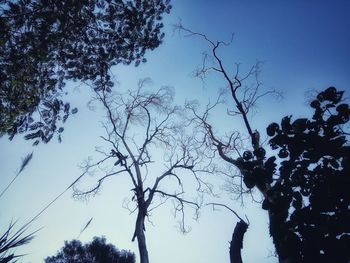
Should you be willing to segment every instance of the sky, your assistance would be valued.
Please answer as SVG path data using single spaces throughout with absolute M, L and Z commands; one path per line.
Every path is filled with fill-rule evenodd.
M 274 88 L 283 92 L 284 99 L 263 98 L 250 121 L 262 132 L 270 122 L 280 120 L 284 115 L 302 116 L 309 113 L 307 106 L 307 94 L 311 91 L 320 91 L 332 85 L 342 90 L 350 91 L 350 32 L 350 2 L 345 0 L 332 1 L 322 0 L 265 1 L 219 0 L 172 0 L 173 12 L 164 20 L 166 35 L 163 45 L 146 55 L 148 62 L 136 68 L 132 66 L 117 66 L 112 70 L 119 84 L 115 88 L 120 90 L 133 89 L 140 78 L 151 77 L 154 89 L 166 85 L 173 86 L 176 93 L 176 103 L 183 104 L 185 100 L 197 100 L 204 106 L 225 85 L 220 76 L 213 74 L 204 82 L 192 75 L 195 69 L 201 65 L 203 52 L 211 51 L 206 42 L 197 37 L 187 37 L 171 29 L 180 19 L 182 24 L 193 31 L 204 33 L 211 39 L 228 41 L 234 32 L 234 37 L 230 46 L 226 46 L 218 51 L 227 69 L 233 70 L 235 63 L 242 63 L 242 70 L 247 69 L 259 60 L 263 62 L 259 77 L 265 90 Z M 98 108 L 93 111 L 86 106 L 92 97 L 88 89 L 79 83 L 70 83 L 68 100 L 80 109 L 78 114 L 69 119 L 65 127 L 62 144 L 55 141 L 34 148 L 19 135 L 10 143 L 6 137 L 0 139 L 0 160 L 1 186 L 7 185 L 20 166 L 21 158 L 33 151 L 33 160 L 0 201 L 1 230 L 11 219 L 18 220 L 18 226 L 31 218 L 81 174 L 80 164 L 90 156 L 96 158 L 95 146 L 102 145 L 100 135 L 105 134 L 101 124 L 104 116 Z M 120 249 L 130 249 L 137 254 L 137 242 L 131 242 L 135 217 L 122 207 L 125 197 L 131 197 L 129 183 L 126 178 L 113 178 L 104 185 L 99 195 L 86 201 L 75 201 L 70 190 L 34 222 L 32 230 L 40 229 L 32 243 L 17 251 L 27 253 L 22 262 L 42 262 L 45 257 L 55 254 L 63 245 L 64 240 L 76 238 L 89 219 L 93 217 L 91 224 L 79 239 L 87 243 L 94 236 L 104 236 Z M 229 262 L 229 242 L 237 220 L 231 212 L 222 209 L 213 212 L 210 208 L 203 208 L 198 221 L 192 220 L 189 213 L 187 221 L 192 230 L 186 235 L 181 234 L 176 227 L 177 221 L 173 216 L 171 204 L 161 207 L 152 214 L 151 223 L 146 224 L 146 235 L 151 263 L 200 262 Z M 254 203 L 247 199 L 244 207 L 221 188 L 224 182 L 212 178 L 218 185 L 218 191 L 223 195 L 217 200 L 230 206 L 242 216 L 247 215 L 250 225 L 244 240 L 243 261 L 249 263 L 274 263 L 278 260 L 273 256 L 273 245 L 268 233 L 268 214 L 260 208 L 260 204 Z M 241 128 L 239 120 L 229 120 L 223 110 L 213 117 L 218 130 Z

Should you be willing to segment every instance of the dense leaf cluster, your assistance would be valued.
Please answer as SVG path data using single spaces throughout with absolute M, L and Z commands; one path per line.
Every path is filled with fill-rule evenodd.
M 106 244 L 106 238 L 94 237 L 93 241 L 83 245 L 79 240 L 73 240 L 69 242 L 65 241 L 64 247 L 58 252 L 56 256 L 48 257 L 45 259 L 45 263 L 72 263 L 70 262 L 79 263 L 135 263 L 135 254 L 125 250 L 119 251 L 114 245 L 110 244 Z
M 53 0 L 0 0 L 0 135 L 7 134 L 12 138 L 17 134 L 29 131 L 25 139 L 32 139 L 36 138 L 45 142 L 49 141 L 55 133 L 60 133 L 64 130 L 56 126 L 65 122 L 69 114 L 76 112 L 76 109 L 71 110 L 69 104 L 62 101 L 63 88 L 67 80 L 89 81 L 97 89 L 101 88 L 101 83 L 110 88 L 113 84 L 110 79 L 109 70 L 112 66 L 120 63 L 129 64 L 133 62 L 137 65 L 146 61 L 144 57 L 146 51 L 158 47 L 164 37 L 162 19 L 162 15 L 169 12 L 171 7 L 168 0 L 86 0 L 82 1 L 66 0 L 59 1 Z
M 269 211 L 270 221 L 270 232 L 273 238 L 280 259 L 288 258 L 295 262 L 350 262 L 350 190 L 350 147 L 348 143 L 348 134 L 344 130 L 350 116 L 349 104 L 341 103 L 344 91 L 337 91 L 333 86 L 318 94 L 317 99 L 309 105 L 316 111 L 311 119 L 302 118 L 292 121 L 291 115 L 284 117 L 280 124 L 272 123 L 267 128 L 267 134 L 272 137 L 269 141 L 271 148 L 276 151 L 278 158 L 273 156 L 265 160 L 265 152 L 262 148 L 255 150 L 254 155 L 250 152 L 245 152 L 241 164 L 245 183 L 248 188 L 256 186 L 266 195 L 262 207 Z

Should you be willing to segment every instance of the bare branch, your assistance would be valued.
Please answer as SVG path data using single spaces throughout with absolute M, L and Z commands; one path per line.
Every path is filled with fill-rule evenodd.
M 233 213 L 239 220 L 245 222 L 233 209 L 228 206 L 224 204 L 218 203 L 208 203 L 205 205 L 209 206 L 207 205 L 211 205 L 213 206 L 213 210 L 215 210 L 215 206 L 218 206 L 223 207 L 227 209 Z
M 201 38 L 209 44 L 210 54 L 205 53 L 201 66 L 197 71 L 196 75 L 203 79 L 209 71 L 213 71 L 221 76 L 226 83 L 229 94 L 234 106 L 226 111 L 229 116 L 238 116 L 244 125 L 245 130 L 248 138 L 238 131 L 234 131 L 224 136 L 219 136 L 213 127 L 209 120 L 210 113 L 219 103 L 214 103 L 211 107 L 207 106 L 203 113 L 200 114 L 196 106 L 188 104 L 186 108 L 192 113 L 193 120 L 202 131 L 201 138 L 197 139 L 197 143 L 204 149 L 202 152 L 211 151 L 218 155 L 223 160 L 239 169 L 242 174 L 246 171 L 243 165 L 243 160 L 240 154 L 241 150 L 244 149 L 246 140 L 250 138 L 250 144 L 249 148 L 256 152 L 261 148 L 259 137 L 259 132 L 253 128 L 248 116 L 250 115 L 260 99 L 268 95 L 274 95 L 281 96 L 279 92 L 273 89 L 267 91 L 261 92 L 262 83 L 259 79 L 260 69 L 261 62 L 257 62 L 244 73 L 240 63 L 235 63 L 236 66 L 233 72 L 227 67 L 219 54 L 219 50 L 223 45 L 230 44 L 220 41 L 211 41 L 205 34 L 194 32 L 186 28 L 179 24 L 176 29 L 186 34 L 186 36 L 193 36 Z M 242 181 L 244 176 L 239 176 L 240 183 L 233 186 L 235 190 L 240 189 L 239 194 L 242 198 L 243 193 L 251 193 L 251 191 L 244 190 Z M 259 189 L 265 196 L 269 186 L 265 186 L 261 185 Z M 215 154 L 210 157 L 215 159 Z M 257 156 L 252 158 L 258 158 Z
M 198 212 L 200 208 L 200 205 L 196 202 L 191 201 L 184 199 L 180 196 L 185 193 L 183 192 L 172 194 L 167 193 L 159 190 L 155 190 L 155 193 L 157 193 L 164 197 L 170 198 L 176 201 L 178 205 L 175 205 L 175 211 L 174 215 L 176 218 L 177 213 L 180 213 L 181 215 L 180 227 L 181 231 L 185 233 L 189 231 L 187 229 L 186 231 L 185 216 L 185 205 L 189 205 L 195 209 L 195 219 L 199 218 L 198 217 Z
M 116 172 L 114 172 L 107 174 L 98 180 L 96 185 L 92 188 L 88 190 L 84 191 L 79 190 L 77 187 L 73 187 L 74 192 L 73 196 L 76 198 L 79 198 L 89 196 L 90 194 L 94 194 L 93 195 L 97 193 L 104 180 L 114 175 L 116 175 L 127 171 L 127 169 L 123 169 Z
M 258 62 L 249 69 L 247 73 L 243 74 L 240 74 L 240 64 L 236 62 L 236 71 L 231 75 L 226 69 L 222 60 L 218 54 L 218 50 L 221 44 L 226 45 L 230 45 L 232 42 L 233 36 L 231 37 L 231 41 L 227 43 L 222 41 L 212 41 L 204 34 L 193 31 L 185 27 L 179 22 L 175 27 L 176 30 L 183 32 L 188 36 L 198 36 L 208 42 L 211 48 L 211 51 L 214 62 L 214 66 L 207 66 L 206 63 L 208 59 L 208 54 L 205 54 L 201 68 L 198 70 L 196 75 L 202 78 L 205 77 L 206 73 L 212 70 L 222 75 L 228 86 L 236 109 L 235 111 L 228 111 L 228 115 L 239 114 L 242 118 L 243 122 L 250 137 L 253 139 L 254 135 L 253 129 L 248 119 L 248 114 L 252 108 L 256 105 L 257 101 L 268 94 L 279 94 L 276 90 L 271 90 L 260 94 L 259 91 L 261 84 L 258 77 L 260 70 L 260 66 L 261 62 Z M 223 149 L 216 140 L 216 146 L 221 157 L 228 162 L 232 163 L 232 158 L 228 158 L 218 149 Z M 248 88 L 244 88 L 242 92 L 241 91 L 244 82 L 251 78 L 255 79 L 252 87 Z M 212 139 L 216 138 L 213 134 L 212 129 L 210 125 L 206 125 L 207 131 Z

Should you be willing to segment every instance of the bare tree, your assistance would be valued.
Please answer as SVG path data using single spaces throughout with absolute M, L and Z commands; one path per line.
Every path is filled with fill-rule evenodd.
M 203 164 L 203 157 L 197 148 L 191 129 L 183 123 L 183 110 L 179 107 L 173 105 L 174 91 L 168 87 L 163 87 L 155 92 L 143 91 L 149 80 L 145 79 L 139 82 L 136 90 L 112 96 L 103 89 L 96 92 L 97 100 L 101 102 L 106 111 L 107 122 L 103 125 L 107 134 L 101 137 L 107 145 L 108 150 L 97 150 L 103 155 L 102 159 L 94 163 L 86 162 L 84 166 L 84 174 L 97 170 L 100 176 L 95 186 L 87 190 L 82 190 L 75 186 L 75 196 L 85 197 L 98 191 L 104 181 L 113 176 L 128 176 L 132 184 L 132 199 L 134 206 L 127 204 L 129 211 L 138 213 L 132 240 L 137 239 L 141 263 L 149 263 L 149 258 L 146 244 L 145 227 L 145 219 L 149 216 L 151 211 L 169 200 L 174 200 L 175 211 L 180 217 L 182 231 L 186 231 L 185 216 L 186 207 L 193 208 L 196 216 L 200 205 L 200 201 L 186 198 L 184 183 L 188 181 L 188 175 L 191 175 L 199 191 L 211 191 L 211 185 L 202 180 L 202 174 L 210 171 L 209 167 Z M 165 179 L 174 180 L 173 188 L 162 184 Z
M 262 97 L 270 95 L 281 97 L 281 93 L 273 89 L 262 92 L 262 84 L 259 79 L 260 67 L 261 63 L 258 62 L 245 72 L 241 71 L 241 63 L 236 63 L 232 72 L 225 66 L 223 61 L 218 53 L 219 47 L 228 46 L 232 43 L 233 35 L 229 42 L 217 41 L 213 41 L 204 34 L 192 31 L 178 24 L 175 29 L 185 33 L 186 36 L 193 36 L 201 38 L 209 44 L 210 48 L 210 53 L 205 53 L 203 57 L 203 64 L 195 71 L 195 76 L 204 80 L 210 72 L 217 73 L 224 79 L 227 89 L 220 92 L 217 100 L 213 103 L 207 105 L 202 113 L 194 103 L 187 103 L 187 109 L 191 112 L 193 117 L 192 121 L 197 124 L 197 128 L 203 131 L 201 139 L 197 139 L 206 150 L 204 151 L 212 152 L 211 158 L 218 157 L 231 167 L 225 172 L 230 179 L 230 191 L 243 202 L 243 196 L 246 194 L 250 195 L 254 200 L 253 187 L 247 187 L 249 178 L 245 176 L 247 169 L 244 164 L 244 158 L 253 157 L 258 161 L 263 159 L 265 155 L 265 151 L 262 147 L 258 130 L 254 128 L 249 118 L 250 114 L 254 113 L 257 103 Z M 227 114 L 231 117 L 241 121 L 245 130 L 232 130 L 223 136 L 219 134 L 210 121 L 210 113 L 220 105 L 224 103 L 227 97 L 229 98 L 232 106 L 227 109 Z M 242 262 L 240 251 L 244 233 L 247 230 L 248 224 L 240 219 L 233 234 L 232 240 L 239 240 L 235 249 L 230 248 L 230 256 L 231 262 Z M 266 183 L 257 183 L 257 188 L 264 198 L 267 198 L 267 193 L 271 186 Z M 238 169 L 232 170 L 232 165 Z
M 268 94 L 278 94 L 274 89 L 260 94 L 261 83 L 258 78 L 259 64 L 254 65 L 246 74 L 241 74 L 240 65 L 236 63 L 236 69 L 232 74 L 218 54 L 218 48 L 229 43 L 212 41 L 203 34 L 193 32 L 180 26 L 176 27 L 191 36 L 199 36 L 211 46 L 211 54 L 204 57 L 203 65 L 198 69 L 196 75 L 204 79 L 209 70 L 218 73 L 226 82 L 234 110 L 227 110 L 229 116 L 237 116 L 245 128 L 245 132 L 234 131 L 225 136 L 219 136 L 208 118 L 210 112 L 219 104 L 220 100 L 205 109 L 203 113 L 199 113 L 198 109 L 190 104 L 187 107 L 192 113 L 194 119 L 203 132 L 201 145 L 216 153 L 227 163 L 236 167 L 238 172 L 231 177 L 235 180 L 232 189 L 241 199 L 244 193 L 251 193 L 252 189 L 257 189 L 262 197 L 262 209 L 268 211 L 270 232 L 280 263 L 319 262 L 349 262 L 350 256 L 348 248 L 350 243 L 348 223 L 344 218 L 348 218 L 350 201 L 348 192 L 349 172 L 348 158 L 350 151 L 347 124 L 350 118 L 350 110 L 343 91 L 331 86 L 318 93 L 309 106 L 315 111 L 311 118 L 299 118 L 292 121 L 292 116 L 285 116 L 279 124 L 274 122 L 267 126 L 266 133 L 270 138 L 268 143 L 272 150 L 270 157 L 265 157 L 266 153 L 258 131 L 253 127 L 249 115 L 260 98 Z M 242 241 L 245 228 L 236 232 L 239 226 L 238 222 L 233 236 Z M 237 248 L 231 257 L 231 262 L 241 262 L 240 252 Z
M 249 120 L 249 114 L 253 113 L 259 99 L 270 94 L 278 97 L 282 97 L 281 93 L 273 89 L 266 91 L 260 92 L 262 84 L 259 80 L 260 66 L 260 61 L 253 65 L 247 72 L 243 73 L 240 71 L 241 64 L 236 62 L 233 74 L 229 73 L 218 53 L 218 49 L 222 46 L 228 46 L 231 42 L 213 41 L 203 34 L 191 31 L 180 24 L 175 27 L 185 32 L 189 36 L 197 36 L 202 38 L 210 44 L 212 54 L 204 54 L 202 65 L 196 70 L 195 75 L 204 80 L 209 72 L 214 72 L 220 74 L 226 82 L 227 86 L 227 90 L 221 90 L 217 99 L 214 103 L 208 104 L 202 113 L 194 103 L 187 103 L 186 108 L 191 112 L 193 117 L 192 121 L 196 123 L 198 128 L 203 129 L 202 144 L 206 147 L 206 151 L 213 152 L 213 156 L 217 155 L 226 162 L 238 168 L 238 174 L 234 171 L 227 172 L 228 177 L 233 178 L 233 184 L 230 188 L 232 192 L 243 198 L 243 194 L 251 194 L 251 190 L 244 187 L 243 180 L 244 168 L 241 161 L 243 156 L 241 153 L 244 149 L 252 149 L 252 152 L 264 151 L 261 146 L 260 136 L 258 130 L 254 128 Z M 211 112 L 221 104 L 225 103 L 227 95 L 227 91 L 235 106 L 227 109 L 227 115 L 243 121 L 245 132 L 240 130 L 232 130 L 222 136 L 214 129 L 209 119 Z M 264 194 L 267 190 L 263 185 L 259 190 Z M 263 155 L 266 153 L 262 152 L 259 154 Z

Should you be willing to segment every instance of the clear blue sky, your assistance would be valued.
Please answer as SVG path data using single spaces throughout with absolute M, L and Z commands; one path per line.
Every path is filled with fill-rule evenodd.
M 350 92 L 350 32 L 350 2 L 345 0 L 332 1 L 318 0 L 279 1 L 275 0 L 257 1 L 229 0 L 178 0 L 173 2 L 172 14 L 165 20 L 167 33 L 164 44 L 147 56 L 149 62 L 137 68 L 118 66 L 113 70 L 120 84 L 120 89 L 135 88 L 138 78 L 149 77 L 153 79 L 155 88 L 165 84 L 175 87 L 177 103 L 183 103 L 185 99 L 197 99 L 204 105 L 223 85 L 223 81 L 212 75 L 205 85 L 199 80 L 192 77 L 192 73 L 201 63 L 201 53 L 209 50 L 205 42 L 173 33 L 170 26 L 180 19 L 187 28 L 207 34 L 213 40 L 230 40 L 231 33 L 235 33 L 233 44 L 221 50 L 220 54 L 229 69 L 237 61 L 248 67 L 258 61 L 265 61 L 260 76 L 265 88 L 275 88 L 284 91 L 284 99 L 280 102 L 266 99 L 261 102 L 252 122 L 261 130 L 270 122 L 288 114 L 299 116 L 306 112 L 305 93 L 310 90 L 320 90 L 332 85 Z M 25 222 L 72 182 L 81 172 L 78 165 L 88 157 L 95 155 L 94 147 L 102 143 L 99 137 L 103 132 L 101 126 L 102 112 L 88 110 L 86 106 L 90 96 L 87 87 L 69 84 L 71 103 L 79 107 L 79 113 L 68 121 L 61 144 L 54 141 L 47 145 L 40 145 L 34 149 L 34 158 L 25 171 L 0 201 L 2 229 L 13 218 Z M 120 248 L 130 249 L 137 254 L 137 244 L 131 242 L 135 217 L 122 208 L 123 198 L 130 197 L 128 181 L 122 178 L 115 178 L 102 187 L 101 194 L 87 202 L 74 201 L 71 197 L 71 192 L 67 193 L 34 223 L 33 229 L 42 228 L 32 243 L 25 247 L 26 256 L 22 262 L 43 262 L 43 257 L 54 254 L 63 244 L 63 240 L 75 239 L 86 222 L 94 216 L 91 226 L 81 235 L 81 241 L 89 241 L 94 236 L 106 235 L 108 241 Z M 151 263 L 199 262 L 203 263 L 228 262 L 228 245 L 236 220 L 233 215 L 223 210 L 214 213 L 209 209 L 204 209 L 198 222 L 191 222 L 192 231 L 184 236 L 177 232 L 170 205 L 156 210 L 152 218 L 154 226 L 148 223 L 146 232 Z M 245 263 L 277 263 L 276 257 L 269 257 L 273 249 L 268 233 L 267 215 L 258 205 L 248 202 L 244 208 L 223 193 L 222 201 L 228 203 L 242 215 L 246 214 L 250 218 L 251 225 L 246 235 L 243 253 Z M 1 186 L 10 181 L 23 156 L 32 151 L 31 144 L 18 137 L 10 143 L 5 137 L 0 139 L 0 158 Z M 223 112 L 215 117 L 220 126 L 226 120 Z M 232 122 L 232 129 L 239 125 Z

